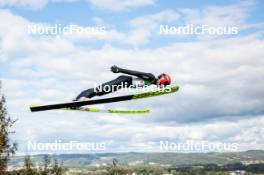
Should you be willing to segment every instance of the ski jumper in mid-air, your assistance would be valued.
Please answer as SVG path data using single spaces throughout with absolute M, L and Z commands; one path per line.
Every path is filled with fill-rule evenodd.
M 142 87 L 152 85 L 156 85 L 162 87 L 166 86 L 171 84 L 171 77 L 167 74 L 163 73 L 156 77 L 151 73 L 147 73 L 131 70 L 120 68 L 115 65 L 111 67 L 111 71 L 114 73 L 119 73 L 128 74 L 126 75 L 122 75 L 111 81 L 104 83 L 101 85 L 95 88 L 91 88 L 84 91 L 79 94 L 74 100 L 74 101 L 78 101 L 87 100 L 95 96 L 100 96 L 114 92 L 122 88 L 133 87 Z M 104 89 L 109 89 L 110 87 L 110 90 L 106 90 Z M 109 86 L 106 88 L 104 87 Z

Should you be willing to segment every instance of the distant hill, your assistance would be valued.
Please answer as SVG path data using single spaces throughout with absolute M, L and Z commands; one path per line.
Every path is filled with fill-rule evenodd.
M 141 165 L 160 164 L 174 166 L 193 165 L 216 164 L 221 165 L 233 163 L 242 163 L 246 164 L 255 163 L 264 163 L 264 150 L 249 150 L 251 151 L 241 152 L 219 153 L 156 153 L 136 153 L 132 152 L 126 153 L 111 153 L 89 154 L 69 154 L 49 155 L 52 157 L 64 162 L 64 166 L 69 167 L 83 167 L 93 165 L 112 164 L 114 158 L 118 160 L 119 164 L 128 165 Z M 21 166 L 23 163 L 24 156 L 16 156 L 11 160 L 10 165 L 15 166 Z M 37 163 L 43 162 L 44 155 L 33 155 L 32 157 Z

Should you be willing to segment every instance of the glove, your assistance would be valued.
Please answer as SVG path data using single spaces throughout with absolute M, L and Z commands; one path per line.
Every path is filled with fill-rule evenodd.
M 119 73 L 119 68 L 115 65 L 111 67 L 111 71 L 114 73 Z

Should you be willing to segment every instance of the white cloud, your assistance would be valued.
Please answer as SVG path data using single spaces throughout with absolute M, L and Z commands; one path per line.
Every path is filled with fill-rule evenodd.
M 102 31 L 92 32 L 86 32 L 84 26 L 78 26 L 82 31 L 75 32 L 71 32 L 73 33 L 68 35 L 66 34 L 62 36 L 62 37 L 75 42 L 88 41 L 92 42 L 93 41 L 103 41 L 107 42 L 124 41 L 126 37 L 127 36 L 123 33 L 119 32 L 114 29 L 102 29 Z M 103 27 L 101 28 L 105 28 L 104 24 Z
M 259 39 L 255 36 L 204 42 L 200 41 L 188 43 L 179 43 L 156 49 L 122 49 L 109 46 L 100 49 L 87 51 L 80 49 L 76 49 L 74 53 L 55 56 L 53 52 L 48 52 L 49 54 L 31 56 L 26 59 L 22 58 L 14 61 L 11 68 L 9 69 L 12 76 L 26 77 L 29 75 L 33 78 L 44 78 L 54 77 L 68 84 L 76 84 L 76 92 L 83 89 L 94 86 L 93 82 L 101 83 L 118 76 L 109 72 L 110 65 L 116 64 L 124 67 L 151 72 L 157 75 L 162 72 L 166 72 L 172 74 L 174 83 L 180 84 L 181 88 L 178 94 L 165 97 L 158 97 L 159 101 L 149 99 L 148 103 L 140 102 L 134 104 L 135 108 L 142 106 L 153 108 L 155 117 L 151 120 L 158 121 L 174 121 L 181 122 L 213 119 L 232 115 L 243 118 L 250 113 L 263 113 L 262 108 L 264 101 L 261 94 L 264 85 L 261 79 L 264 73 L 262 57 L 263 57 L 262 46 L 264 41 Z M 37 87 L 31 86 L 31 88 L 40 91 L 51 87 L 55 90 L 54 82 L 49 82 L 49 86 Z M 60 93 L 66 89 L 58 87 L 57 91 Z M 123 103 L 126 108 L 133 104 Z M 67 98 L 73 98 L 73 93 Z M 161 102 L 164 107 L 159 107 Z M 34 67 L 38 68 L 36 71 Z M 113 106 L 117 107 L 114 103 Z
M 27 35 L 25 26 L 32 23 L 24 18 L 13 15 L 10 11 L 0 10 L 1 21 L 0 26 L 0 49 L 5 60 L 5 64 L 8 75 L 3 75 L 4 92 L 7 98 L 8 106 L 11 113 L 19 112 L 16 116 L 21 119 L 17 125 L 18 138 L 23 138 L 22 134 L 27 132 L 26 127 L 30 127 L 29 137 L 34 132 L 33 137 L 41 140 L 57 138 L 77 139 L 112 140 L 136 147 L 144 145 L 148 142 L 152 143 L 163 138 L 168 139 L 178 139 L 234 141 L 244 144 L 246 150 L 249 145 L 256 147 L 263 146 L 262 140 L 263 130 L 263 113 L 264 97 L 262 92 L 264 88 L 263 77 L 264 73 L 263 50 L 264 43 L 262 34 L 254 33 L 233 38 L 219 38 L 212 40 L 197 40 L 190 42 L 175 42 L 162 47 L 147 49 L 119 48 L 106 44 L 96 49 L 78 47 L 74 42 L 82 36 L 73 36 L 77 38 L 57 37 L 34 37 Z M 157 75 L 163 72 L 173 75 L 173 83 L 180 85 L 181 89 L 177 94 L 134 102 L 127 102 L 107 105 L 103 107 L 135 109 L 140 108 L 151 108 L 154 112 L 148 116 L 130 116 L 106 115 L 73 112 L 65 113 L 54 111 L 43 113 L 28 113 L 28 104 L 32 101 L 47 103 L 71 100 L 80 91 L 89 87 L 93 87 L 93 82 L 100 83 L 116 78 L 117 74 L 109 73 L 109 66 L 116 64 L 122 67 L 151 72 Z M 115 30 L 109 32 L 109 36 L 91 38 L 95 40 L 128 42 L 134 45 L 148 43 L 159 23 L 166 21 L 173 22 L 178 20 L 178 12 L 168 10 L 155 14 L 137 18 L 128 22 L 131 31 L 127 33 L 122 33 Z M 244 19 L 243 15 L 234 19 Z M 87 40 L 92 39 L 87 35 Z M 102 23 L 102 20 L 96 21 Z
M 90 3 L 94 6 L 98 8 L 106 9 L 114 11 L 120 11 L 125 10 L 142 6 L 151 5 L 152 5 L 156 2 L 153 0 L 132 0 L 134 1 L 126 0 L 89 0 Z
M 121 11 L 130 9 L 143 6 L 152 5 L 156 2 L 153 0 L 136 0 L 132 1 L 126 0 L 86 0 L 92 5 L 97 8 L 106 9 L 114 11 Z M 38 10 L 45 7 L 48 3 L 72 3 L 81 0 L 0 0 L 0 7 L 16 7 L 30 9 L 34 10 Z
M 188 141 L 195 143 L 207 142 L 210 143 L 229 143 L 237 144 L 237 151 L 242 151 L 252 149 L 260 149 L 264 147 L 263 139 L 264 129 L 263 131 L 264 117 L 260 115 L 258 119 L 249 117 L 248 119 L 236 121 L 223 121 L 204 123 L 192 124 L 174 125 L 144 124 L 135 123 L 133 117 L 109 116 L 96 115 L 95 117 L 87 117 L 87 114 L 83 113 L 79 113 L 78 118 L 78 122 L 76 122 L 76 118 L 68 117 L 60 117 L 63 119 L 67 118 L 67 120 L 54 121 L 54 117 L 65 115 L 65 113 L 49 113 L 48 115 L 40 114 L 39 117 L 45 117 L 45 121 L 40 119 L 42 118 L 34 119 L 34 122 L 26 121 L 20 121 L 19 126 L 17 124 L 16 129 L 18 132 L 17 138 L 24 138 L 21 143 L 26 144 L 28 140 L 25 138 L 23 133 L 28 133 L 28 137 L 33 138 L 33 140 L 51 142 L 57 140 L 61 140 L 65 142 L 73 141 L 84 142 L 108 142 L 112 140 L 106 148 L 106 152 L 117 151 L 149 151 L 160 152 L 160 141 L 167 141 L 175 143 L 184 143 Z M 41 122 L 41 127 L 36 125 L 36 121 Z M 32 115 L 27 116 L 31 119 L 36 118 Z M 108 120 L 112 118 L 111 122 L 106 122 L 103 120 Z M 23 147 L 20 147 L 20 151 L 25 151 Z M 224 150 L 215 150 L 218 151 L 226 151 Z M 192 152 L 196 150 L 188 150 Z M 104 121 L 103 124 L 99 121 Z M 29 130 L 28 126 L 31 126 Z
M 128 22 L 129 26 L 132 28 L 130 32 L 127 35 L 124 42 L 132 45 L 137 46 L 148 43 L 150 39 L 153 35 L 157 34 L 159 25 L 164 22 L 170 22 L 178 20 L 179 16 L 175 11 L 171 10 L 166 10 L 155 14 L 142 16 L 136 18 Z
M 52 95 L 46 96 L 46 91 L 49 87 L 53 87 L 60 95 L 65 89 L 60 87 L 54 88 L 53 86 L 54 82 L 47 82 L 41 86 L 37 84 L 43 79 L 54 77 L 64 83 L 71 85 L 76 84 L 75 88 L 70 89 L 75 91 L 67 94 L 70 99 L 81 90 L 89 87 L 94 86 L 93 82 L 102 83 L 118 76 L 109 72 L 109 66 L 115 64 L 134 69 L 143 70 L 157 74 L 165 71 L 173 75 L 175 83 L 180 84 L 181 88 L 178 95 L 158 99 L 164 104 L 164 108 L 160 108 L 158 102 L 152 101 L 151 107 L 156 111 L 154 121 L 171 121 L 184 122 L 189 121 L 223 117 L 230 115 L 240 116 L 253 112 L 257 114 L 262 112 L 263 98 L 260 94 L 264 84 L 260 80 L 263 74 L 262 48 L 263 42 L 258 35 L 252 35 L 231 39 L 222 39 L 210 41 L 201 41 L 171 44 L 167 46 L 153 49 L 124 49 L 107 46 L 97 49 L 84 49 L 75 47 L 74 43 L 66 38 L 57 37 L 53 38 L 32 37 L 25 34 L 24 26 L 31 23 L 23 18 L 12 15 L 9 11 L 1 11 L 0 15 L 4 20 L 0 25 L 1 49 L 10 59 L 8 73 L 15 77 L 22 77 L 36 79 L 32 86 L 27 88 L 39 90 L 43 95 L 33 92 L 40 97 L 45 97 L 45 100 L 50 101 L 55 99 Z M 171 19 L 176 19 L 177 15 L 169 12 L 149 17 L 150 21 L 139 18 L 131 21 L 130 25 L 136 27 L 146 23 L 148 26 L 157 25 L 155 21 L 163 20 L 166 16 L 171 16 Z M 26 56 L 12 58 L 15 53 L 22 53 Z M 30 97 L 33 91 L 28 91 L 26 96 Z M 174 98 L 179 99 L 170 105 Z M 139 103 L 134 107 L 138 107 L 145 102 Z M 8 28 L 8 26 L 14 26 L 14 28 Z M 18 99 L 15 96 L 10 99 Z M 123 104 L 128 107 L 127 103 Z
M 164 10 L 157 13 L 146 15 L 141 16 L 131 20 L 128 23 L 130 27 L 130 31 L 128 31 L 127 37 L 123 38 L 126 40 L 121 40 L 122 42 L 136 46 L 140 46 L 149 43 L 152 38 L 157 37 L 166 37 L 166 35 L 159 35 L 159 30 L 160 25 L 166 25 L 178 27 L 183 27 L 187 25 L 200 26 L 206 25 L 212 28 L 216 28 L 220 27 L 227 28 L 236 28 L 239 34 L 245 30 L 254 29 L 260 30 L 264 28 L 262 23 L 253 23 L 249 24 L 247 20 L 248 20 L 250 13 L 253 9 L 254 2 L 242 1 L 236 4 L 217 6 L 207 6 L 200 9 L 180 8 L 172 10 Z M 182 38 L 194 37 L 198 39 L 208 39 L 228 37 L 233 37 L 234 39 L 238 35 L 213 35 L 205 34 L 199 35 L 191 34 L 187 35 L 181 34 L 175 35 L 169 35 L 170 38 L 176 37 L 173 39 Z
M 41 8 L 47 4 L 48 2 L 48 0 L 0 0 L 0 6 L 6 6 L 13 7 L 11 6 L 20 7 L 27 7 L 33 9 L 37 9 Z
M 78 0 L 0 0 L 0 8 L 1 6 L 4 7 L 18 7 L 32 9 L 34 10 L 38 10 L 44 7 L 50 2 L 74 2 Z
M 49 37 L 33 37 L 28 34 L 28 25 L 32 25 L 34 24 L 24 18 L 17 16 L 13 15 L 10 11 L 6 10 L 0 10 L 0 18 L 2 19 L 0 25 L 0 38 L 1 36 L 0 44 L 3 55 L 6 55 L 7 59 L 16 53 L 29 55 L 36 54 L 44 55 L 47 51 L 56 55 L 59 55 L 63 53 L 67 50 L 68 53 L 74 50 L 74 47 L 72 43 L 58 36 L 53 38 Z
M 219 6 L 208 6 L 204 8 L 200 9 L 179 9 L 179 13 L 181 13 L 183 19 L 185 24 L 192 24 L 196 26 L 200 26 L 205 25 L 216 28 L 219 27 L 236 27 L 238 30 L 239 35 L 242 31 L 244 31 L 253 28 L 258 28 L 259 24 L 249 24 L 247 20 L 248 20 L 251 11 L 253 11 L 253 6 L 256 4 L 255 1 L 239 1 L 238 3 Z M 200 39 L 212 39 L 218 37 L 222 37 L 222 35 L 198 35 L 197 38 Z M 235 36 L 230 36 L 233 37 L 237 37 Z
M 240 2 L 235 4 L 220 6 L 211 6 L 205 7 L 201 9 L 183 9 L 181 8 L 173 10 L 164 10 L 157 13 L 146 15 L 140 16 L 130 20 L 126 23 L 129 25 L 130 29 L 125 33 L 118 32 L 119 36 L 116 41 L 119 41 L 136 47 L 144 45 L 150 43 L 151 39 L 158 37 L 166 37 L 159 34 L 159 28 L 161 24 L 164 25 L 168 24 L 170 26 L 182 27 L 188 24 L 191 24 L 195 26 L 199 26 L 206 25 L 217 28 L 218 27 L 236 27 L 239 33 L 243 31 L 248 30 L 253 28 L 259 30 L 263 28 L 263 23 L 254 23 L 250 24 L 246 21 L 249 17 L 250 12 L 254 3 L 250 2 Z M 204 34 L 202 35 L 195 35 L 196 39 L 209 39 L 225 37 L 231 37 L 235 38 L 238 35 L 212 35 Z M 175 39 L 184 37 L 192 37 L 193 35 L 185 35 L 181 34 L 179 35 L 174 35 Z M 173 37 L 171 34 L 169 37 Z
M 172 10 L 165 10 L 154 14 L 137 17 L 127 22 L 128 27 L 129 25 L 129 30 L 126 32 L 121 32 L 115 29 L 115 26 L 106 23 L 106 22 L 99 18 L 94 17 L 93 20 L 100 26 L 105 26 L 105 32 L 102 32 L 94 34 L 88 34 L 84 32 L 79 32 L 72 35 L 66 36 L 65 37 L 72 40 L 73 41 L 85 41 L 99 40 L 113 42 L 119 42 L 137 47 L 146 44 L 150 42 L 151 37 L 158 34 L 159 30 L 158 31 L 159 24 L 169 22 L 177 21 L 179 18 L 179 14 Z M 80 28 L 84 28 L 84 26 L 80 26 Z

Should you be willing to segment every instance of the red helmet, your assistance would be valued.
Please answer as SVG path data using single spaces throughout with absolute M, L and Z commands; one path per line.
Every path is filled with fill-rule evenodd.
M 164 86 L 169 85 L 171 84 L 171 78 L 168 74 L 162 73 L 162 74 L 158 76 L 159 84 L 160 85 L 166 85 Z

